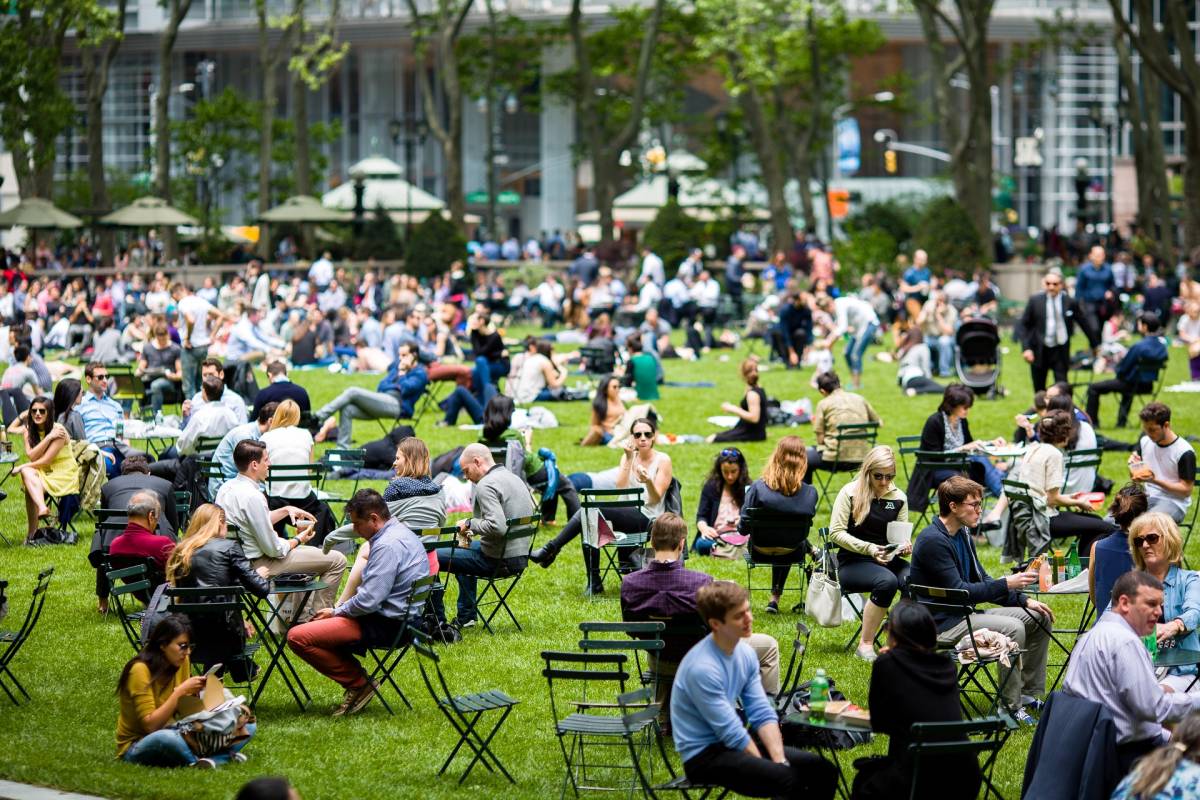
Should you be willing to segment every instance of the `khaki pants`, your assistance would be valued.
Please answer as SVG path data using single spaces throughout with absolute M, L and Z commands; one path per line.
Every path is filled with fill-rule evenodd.
M 1004 634 L 1015 641 L 1024 653 L 1013 665 L 1013 670 L 1020 666 L 1020 678 L 1014 675 L 1006 675 L 998 671 L 998 682 L 1004 680 L 1002 698 L 1010 708 L 1015 709 L 1021 706 L 1020 697 L 1024 694 L 1034 697 L 1043 697 L 1045 690 L 1049 637 L 1047 630 L 1051 623 L 1044 617 L 1021 608 L 996 608 L 971 615 L 970 622 L 975 631 L 985 628 Z M 969 631 L 965 620 L 938 635 L 939 643 L 950 645 L 957 643 Z M 997 664 L 997 670 L 1006 670 L 1001 665 Z
M 300 545 L 281 558 L 261 557 L 253 560 L 252 564 L 255 568 L 266 567 L 269 579 L 284 573 L 298 573 L 314 575 L 328 584 L 328 588 L 314 592 L 303 614 L 304 619 L 308 618 L 318 609 L 332 607 L 344 573 L 347 568 L 347 561 L 342 553 L 335 551 L 326 554 L 319 548 L 306 545 Z

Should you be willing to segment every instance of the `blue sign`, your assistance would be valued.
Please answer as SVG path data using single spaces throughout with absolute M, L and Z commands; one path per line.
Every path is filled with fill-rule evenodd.
M 837 161 L 839 174 L 848 176 L 856 174 L 861 166 L 861 139 L 859 126 L 855 118 L 842 118 L 837 121 L 836 129 Z

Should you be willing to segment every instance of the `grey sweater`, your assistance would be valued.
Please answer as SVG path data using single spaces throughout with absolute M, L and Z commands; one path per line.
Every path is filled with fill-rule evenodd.
M 482 552 L 490 558 L 513 558 L 525 555 L 524 551 L 528 543 L 524 541 L 506 542 L 507 519 L 530 516 L 535 513 L 535 503 L 524 480 L 501 465 L 494 465 L 475 485 L 473 504 L 473 516 L 469 523 L 471 533 L 480 538 Z

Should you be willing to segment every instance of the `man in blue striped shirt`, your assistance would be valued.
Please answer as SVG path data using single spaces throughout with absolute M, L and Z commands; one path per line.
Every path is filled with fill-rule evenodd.
M 734 582 L 717 581 L 701 588 L 696 597 L 698 609 L 712 631 L 683 658 L 675 677 L 671 703 L 671 717 L 675 744 L 688 778 L 692 783 L 719 785 L 745 796 L 822 799 L 833 797 L 837 781 L 837 768 L 822 757 L 783 745 L 777 713 L 763 690 L 756 653 L 742 640 L 753 632 L 748 590 Z M 750 731 L 738 716 L 736 702 L 740 699 Z

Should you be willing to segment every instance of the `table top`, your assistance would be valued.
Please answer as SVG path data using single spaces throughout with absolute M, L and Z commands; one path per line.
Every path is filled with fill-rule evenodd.
M 1050 589 L 1043 591 L 1031 585 L 1032 586 L 1023 587 L 1020 591 L 1025 594 L 1038 597 L 1045 596 L 1051 597 L 1056 596 L 1085 596 L 1090 595 L 1090 591 L 1087 586 L 1076 589 L 1055 591 L 1053 587 Z
M 271 594 L 285 594 L 306 592 L 310 592 L 328 588 L 329 584 L 321 580 L 316 580 L 300 585 L 293 585 L 277 586 L 273 583 L 271 589 Z
M 784 722 L 791 724 L 817 729 L 823 729 L 831 731 L 850 732 L 863 732 L 870 733 L 872 729 L 868 726 L 848 724 L 829 720 L 819 720 L 810 718 L 808 712 L 801 711 L 789 714 L 784 717 Z
M 1180 667 L 1200 664 L 1200 651 L 1189 650 L 1176 647 L 1172 647 L 1159 650 L 1154 662 L 1154 667 Z
M 165 426 L 153 426 L 145 428 L 136 435 L 130 433 L 126 434 L 126 438 L 131 439 L 164 439 L 171 438 L 176 439 L 181 436 L 182 431 L 178 429 Z
M 1010 443 L 1000 446 L 984 446 L 982 450 L 987 455 L 994 458 L 1019 458 L 1024 456 L 1026 449 L 1025 444 L 1015 444 Z

